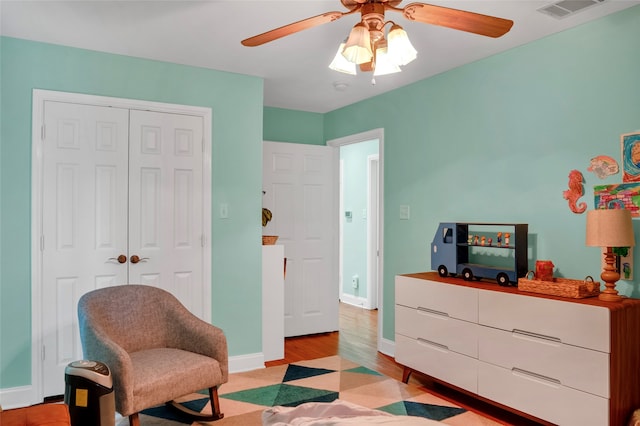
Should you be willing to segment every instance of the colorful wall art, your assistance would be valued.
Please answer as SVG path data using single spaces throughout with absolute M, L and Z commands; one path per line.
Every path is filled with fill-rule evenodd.
M 620 183 L 622 184 L 600 185 L 594 186 L 594 209 L 603 209 L 624 208 L 630 210 L 632 217 L 640 217 L 640 183 Z
M 584 178 L 581 172 L 577 170 L 572 170 L 569 175 L 568 188 L 567 190 L 563 191 L 563 196 L 568 202 L 570 210 L 575 213 L 582 213 L 587 209 L 587 204 L 584 202 L 577 203 L 578 199 L 584 195 L 583 182 Z
M 623 182 L 640 182 L 640 133 L 630 133 L 621 135 L 621 144 L 623 167 Z
M 609 156 L 603 155 L 598 155 L 590 160 L 590 165 L 586 171 L 593 172 L 598 178 L 603 179 L 607 177 L 619 173 L 619 166 L 617 161 L 613 158 Z

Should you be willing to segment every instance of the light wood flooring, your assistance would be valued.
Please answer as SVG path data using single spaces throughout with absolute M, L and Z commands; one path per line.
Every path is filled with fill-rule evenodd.
M 393 358 L 377 351 L 377 341 L 378 311 L 365 309 L 340 302 L 340 312 L 339 331 L 306 336 L 293 337 L 285 339 L 285 359 L 267 362 L 266 367 L 324 357 L 338 355 L 397 380 L 402 380 L 403 367 L 395 362 Z M 464 394 L 441 385 L 418 373 L 412 373 L 409 382 L 423 387 L 428 391 L 463 407 L 481 414 L 505 425 L 530 426 L 542 424 L 532 420 L 518 416 L 508 411 L 497 408 Z

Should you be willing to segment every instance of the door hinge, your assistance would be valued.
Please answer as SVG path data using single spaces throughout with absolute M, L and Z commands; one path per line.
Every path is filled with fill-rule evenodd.
M 206 237 L 203 233 L 201 236 L 201 247 L 203 247 L 203 249 L 206 245 Z
M 46 132 L 46 128 L 45 124 L 42 124 L 41 127 L 41 140 L 43 141 L 45 140 Z
M 40 250 L 43 251 L 44 251 L 45 243 L 44 239 L 44 235 L 41 235 L 40 240 Z
M 41 357 L 42 359 L 40 360 L 44 361 L 46 358 L 46 348 L 43 344 L 42 346 Z

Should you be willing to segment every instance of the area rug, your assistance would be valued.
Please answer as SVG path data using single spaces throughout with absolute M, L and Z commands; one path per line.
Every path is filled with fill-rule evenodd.
M 219 393 L 221 408 L 225 418 L 215 422 L 194 422 L 175 410 L 162 406 L 143 411 L 140 416 L 142 426 L 157 426 L 189 425 L 248 426 L 261 426 L 261 414 L 265 408 L 279 405 L 292 407 L 307 402 L 329 402 L 339 399 L 370 408 L 381 410 L 392 414 L 418 416 L 440 421 L 448 425 L 495 425 L 499 424 L 428 393 L 423 389 L 411 384 L 405 384 L 338 356 L 333 356 L 229 375 L 229 382 L 221 386 Z M 179 401 L 192 410 L 210 412 L 210 405 L 205 392 L 185 396 Z M 118 421 L 118 426 L 127 426 L 127 418 Z

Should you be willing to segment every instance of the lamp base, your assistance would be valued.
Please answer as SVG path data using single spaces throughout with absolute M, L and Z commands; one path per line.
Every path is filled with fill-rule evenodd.
M 619 302 L 624 298 L 619 295 L 617 290 L 615 289 L 616 283 L 619 279 L 620 275 L 614 265 L 616 256 L 612 253 L 612 247 L 608 247 L 604 255 L 604 260 L 605 264 L 600 277 L 605 284 L 606 289 L 602 291 L 598 297 L 601 300 L 609 302 Z
M 602 292 L 598 295 L 598 299 L 603 301 L 610 302 L 618 302 L 622 301 L 623 297 L 617 294 L 617 291 L 614 290 L 616 294 L 612 293 L 608 293 Z

